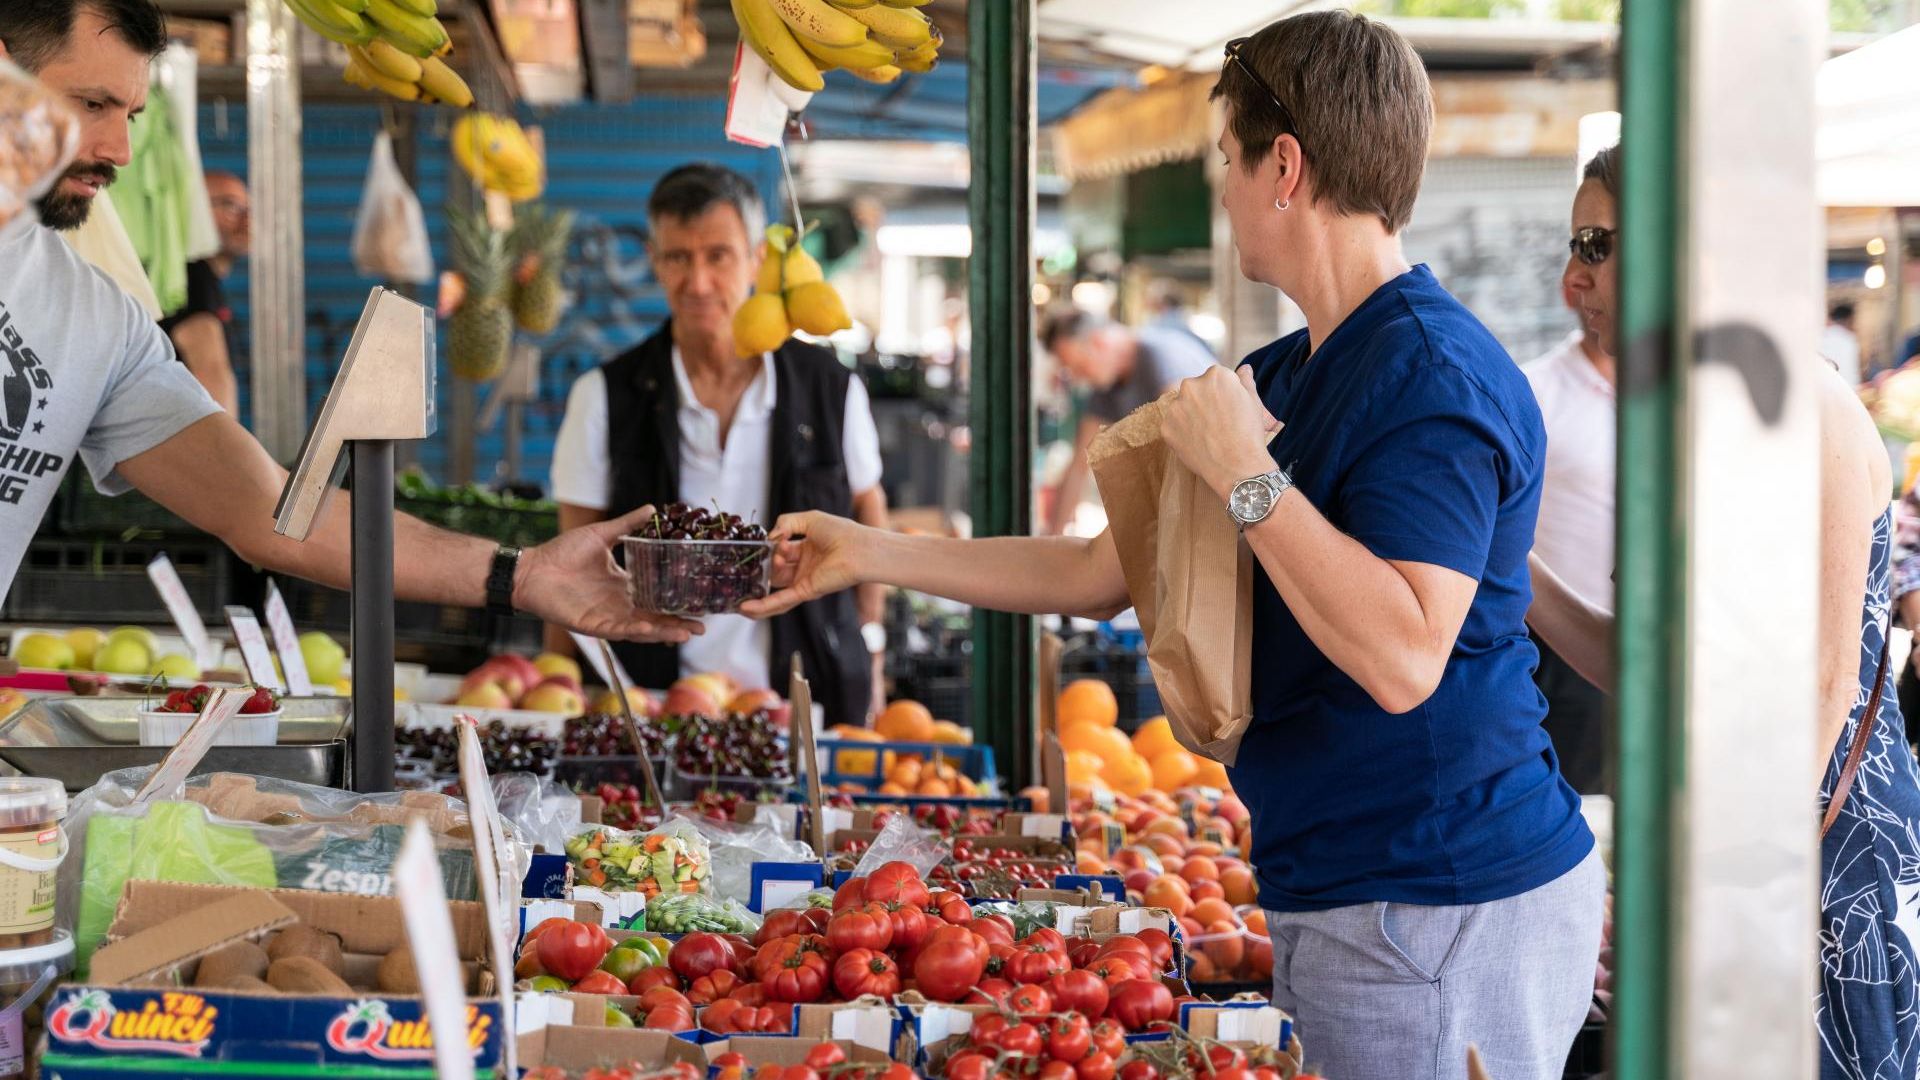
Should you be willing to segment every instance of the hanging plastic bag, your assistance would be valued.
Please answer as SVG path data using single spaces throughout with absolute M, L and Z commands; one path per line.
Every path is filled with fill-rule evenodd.
M 76 118 L 56 96 L 15 65 L 0 58 L 0 227 L 10 223 L 25 207 L 48 191 L 78 150 L 79 126 Z
M 391 138 L 384 130 L 376 136 L 367 180 L 359 206 L 351 246 L 354 265 L 359 274 L 405 284 L 424 285 L 434 280 L 433 256 L 420 202 L 403 177 L 393 153 Z
M 493 775 L 491 784 L 501 817 L 516 829 L 523 840 L 553 854 L 561 852 L 568 837 L 580 831 L 582 823 L 582 806 L 579 796 L 568 789 L 551 781 L 529 773 L 511 772 Z
M 906 814 L 897 814 L 891 818 L 876 837 L 854 870 L 854 877 L 867 877 L 889 862 L 904 861 L 913 866 L 923 878 L 952 855 L 951 845 L 938 832 L 916 826 Z

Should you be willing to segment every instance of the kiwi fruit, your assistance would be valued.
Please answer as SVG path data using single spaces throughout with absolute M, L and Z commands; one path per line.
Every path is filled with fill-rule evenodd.
M 388 953 L 379 964 L 376 975 L 376 988 L 383 993 L 413 995 L 421 993 L 421 989 L 410 948 L 400 945 Z
M 340 940 L 336 935 L 303 925 L 297 924 L 280 932 L 271 940 L 266 949 L 267 958 L 274 961 L 297 956 L 302 956 L 312 959 L 336 976 L 344 975 L 344 960 Z
M 290 955 L 273 961 L 268 969 L 266 981 L 273 989 L 288 993 L 348 996 L 354 993 L 353 989 L 338 975 L 311 957 L 302 955 Z
M 222 982 L 208 987 L 226 990 L 259 993 L 277 993 L 274 987 L 259 977 L 243 974 L 237 974 L 231 976 Z
M 243 976 L 258 980 L 265 976 L 271 960 L 266 950 L 252 941 L 241 941 L 228 946 L 203 958 L 199 964 L 194 982 L 196 987 L 222 987 L 233 978 Z

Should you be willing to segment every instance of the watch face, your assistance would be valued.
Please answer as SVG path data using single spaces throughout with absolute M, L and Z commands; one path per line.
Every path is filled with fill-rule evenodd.
M 1273 498 L 1271 489 L 1264 483 L 1253 479 L 1237 485 L 1233 491 L 1229 504 L 1230 512 L 1239 520 L 1251 522 L 1263 519 L 1271 509 Z

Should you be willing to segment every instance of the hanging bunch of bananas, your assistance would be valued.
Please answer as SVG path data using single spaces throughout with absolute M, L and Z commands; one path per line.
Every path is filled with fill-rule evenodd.
M 342 76 L 349 84 L 383 92 L 400 100 L 447 104 L 463 108 L 470 106 L 474 98 L 467 84 L 443 59 L 451 50 L 450 38 L 437 17 L 436 0 L 286 0 L 289 9 L 312 30 L 347 48 L 351 58 Z
M 736 314 L 733 325 L 736 353 L 744 359 L 778 348 L 797 330 L 820 337 L 851 328 L 852 322 L 837 291 L 825 281 L 821 266 L 802 246 L 803 235 L 789 226 L 778 224 L 767 226 L 755 291 Z
M 931 0 L 730 0 L 744 40 L 785 82 L 805 92 L 823 89 L 823 74 L 841 68 L 866 81 L 889 84 L 907 71 L 928 72 L 936 63 L 942 37 L 919 8 Z
M 484 190 L 501 193 L 516 203 L 530 201 L 539 197 L 543 189 L 543 171 L 540 157 L 526 133 L 513 118 L 487 113 L 469 113 L 456 122 L 450 136 L 451 149 L 457 163 Z

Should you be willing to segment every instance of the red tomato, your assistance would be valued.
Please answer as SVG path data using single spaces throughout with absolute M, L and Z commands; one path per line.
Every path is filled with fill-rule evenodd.
M 1063 1060 L 1047 1060 L 1041 1064 L 1037 1074 L 1038 1080 L 1076 1080 L 1077 1074 L 1073 1064 Z
M 1015 988 L 1011 982 L 997 977 L 989 977 L 982 980 L 975 988 L 975 996 L 983 997 L 990 1003 L 1003 1006 Z
M 550 974 L 569 982 L 578 982 L 598 967 L 612 945 L 606 934 L 598 925 L 570 921 L 564 925 L 555 926 L 540 934 L 536 946 L 537 957 L 542 967 Z
M 732 952 L 734 960 L 733 968 L 737 971 L 746 971 L 756 951 L 756 947 L 746 936 L 738 934 L 721 934 L 722 938 L 727 942 Z
M 975 950 L 960 941 L 946 940 L 937 942 L 922 950 L 913 962 L 913 974 L 921 993 L 933 1000 L 947 1002 L 957 1001 L 983 978 L 984 964 Z
M 587 994 L 614 995 L 624 995 L 628 988 L 616 976 L 604 971 L 595 970 L 574 984 L 572 988 L 573 992 Z
M 677 1005 L 691 1009 L 692 1005 L 691 1000 L 675 989 L 664 987 L 654 987 L 638 995 L 641 1011 L 650 1011 L 663 1005 Z
M 774 1001 L 805 1003 L 817 1001 L 825 991 L 829 977 L 828 965 L 823 953 L 809 949 L 796 949 L 781 960 L 779 964 L 763 972 L 761 982 L 765 987 L 768 998 Z
M 819 1073 L 814 1069 L 806 1065 L 789 1065 L 779 1071 L 775 1080 L 820 1080 Z
M 835 913 L 857 907 L 867 902 L 865 878 L 850 878 L 835 891 L 833 909 Z
M 1141 938 L 1131 935 L 1122 935 L 1110 939 L 1100 945 L 1095 956 L 1106 956 L 1121 952 L 1130 952 L 1136 954 L 1151 964 L 1153 956 L 1151 949 Z
M 802 928 L 802 912 L 789 909 L 782 909 L 769 914 L 764 922 L 751 939 L 753 944 L 757 947 L 791 934 L 808 932 Z
M 714 1003 L 701 1012 L 701 1023 L 707 1030 L 719 1033 L 727 1033 L 733 1030 L 733 1022 L 739 1013 L 748 1007 L 736 999 L 729 998 Z M 746 1060 L 737 1053 L 723 1056 L 741 1057 L 739 1062 L 725 1063 L 716 1058 L 715 1064 L 724 1067 L 729 1064 L 746 1065 Z
M 866 949 L 856 949 L 842 954 L 835 963 L 833 969 L 833 984 L 840 994 L 850 999 L 869 994 L 889 998 L 901 990 L 901 979 L 895 962 L 885 952 Z
M 918 869 L 903 861 L 894 861 L 883 865 L 867 878 L 864 896 L 867 900 L 906 904 L 923 909 L 929 903 L 930 893 Z
M 692 1011 L 682 1006 L 674 1005 L 665 1005 L 648 1012 L 640 1027 L 671 1032 L 689 1031 L 696 1027 Z
M 1091 1020 L 1097 1020 L 1104 1016 L 1108 1007 L 1109 991 L 1105 981 L 1091 971 L 1069 970 L 1057 975 L 1046 985 L 1060 1009 L 1077 1013 Z
M 1114 1020 L 1104 1019 L 1094 1025 L 1091 1032 L 1095 1051 L 1108 1054 L 1116 1063 L 1125 1050 L 1125 1030 Z
M 883 951 L 892 943 L 893 923 L 886 908 L 878 904 L 869 904 L 857 909 L 849 909 L 834 915 L 828 925 L 826 939 L 835 952 L 844 953 L 859 949 Z
M 690 982 L 717 970 L 731 969 L 738 964 L 731 944 L 717 933 L 695 932 L 685 936 L 671 948 L 667 962 L 674 972 Z
M 995 1047 L 998 1036 L 1011 1026 L 1005 1013 L 995 1012 L 976 1017 L 973 1021 L 969 1034 L 976 1044 Z
M 931 903 L 933 910 L 937 911 L 941 919 L 951 924 L 964 925 L 973 922 L 973 910 L 964 898 L 954 893 L 942 891 L 933 895 Z
M 1282 1075 L 1276 1067 L 1268 1065 L 1263 1065 L 1253 1069 L 1255 1080 L 1282 1080 Z M 1307 1080 L 1313 1080 L 1309 1076 Z
M 997 1045 L 1008 1053 L 1028 1057 L 1038 1057 L 1045 1043 L 1039 1028 L 1030 1022 L 1021 1022 L 1006 1029 L 998 1038 Z
M 522 952 L 536 943 L 538 938 L 546 932 L 556 927 L 571 924 L 574 920 L 560 916 L 553 916 L 545 919 L 527 932 L 521 943 Z
M 1067 951 L 1066 938 L 1055 929 L 1043 927 L 1034 931 L 1018 943 L 1023 946 L 1042 945 L 1049 949 L 1058 951 L 1064 955 Z
M 1130 1031 L 1144 1031 L 1152 1024 L 1170 1020 L 1175 1012 L 1172 993 L 1159 982 L 1143 979 L 1137 979 L 1122 983 L 1111 990 L 1109 1013 Z
M 1149 979 L 1153 973 L 1145 969 L 1140 957 L 1130 952 L 1122 952 L 1099 958 L 1086 969 L 1108 983 L 1110 991 L 1121 983 Z
M 994 1070 L 994 1062 L 986 1055 L 977 1051 L 967 1050 L 954 1055 L 948 1062 L 947 1074 L 948 1080 L 988 1080 Z
M 834 912 L 825 908 L 810 907 L 803 913 L 802 918 L 803 928 L 798 932 L 807 933 L 824 934 Z
M 1034 943 L 1030 937 L 1027 943 L 1023 943 L 1006 963 L 1004 974 L 1014 982 L 1024 984 L 1044 983 L 1071 967 L 1064 953 L 1042 944 Z
M 1114 1057 L 1102 1050 L 1092 1050 L 1076 1064 L 1077 1080 L 1114 1080 L 1116 1071 Z
M 741 1002 L 744 1007 L 761 1007 L 767 1004 L 767 1000 L 764 987 L 757 983 L 747 983 L 739 986 L 728 995 L 729 999 Z
M 1068 955 L 1071 962 L 1076 968 L 1084 968 L 1090 965 L 1099 955 L 1099 948 L 1097 944 L 1090 942 L 1074 945 L 1070 950 Z
M 1056 1060 L 1076 1064 L 1092 1051 L 1091 1027 L 1086 1018 L 1074 1013 L 1056 1019 L 1046 1026 L 1047 1053 Z
M 1138 932 L 1136 936 L 1148 949 L 1156 971 L 1168 971 L 1172 969 L 1173 961 L 1173 944 L 1169 935 L 1164 931 L 1157 928 L 1150 928 Z
M 1015 940 L 1013 924 L 1007 916 L 996 914 L 977 918 L 970 925 L 973 930 L 984 938 L 991 944 L 1001 944 L 1012 946 Z
M 984 965 L 989 960 L 990 948 L 987 942 L 974 933 L 968 928 L 935 920 L 929 920 L 930 931 L 921 943 L 921 949 L 938 940 L 953 940 L 965 944 L 980 956 Z
M 662 987 L 678 991 L 682 984 L 680 977 L 669 967 L 657 966 L 643 970 L 628 982 L 628 992 L 636 996 L 643 995 L 652 988 Z
M 1246 1055 L 1238 1048 L 1222 1043 L 1215 1043 L 1207 1047 L 1204 1067 L 1196 1061 L 1196 1070 L 1216 1072 L 1232 1068 L 1244 1067 L 1247 1062 Z
M 830 1041 L 822 1041 L 808 1051 L 803 1060 L 805 1065 L 817 1070 L 824 1070 L 848 1061 L 847 1055 L 839 1045 Z
M 1143 1059 L 1135 1059 L 1119 1069 L 1119 1080 L 1159 1080 L 1160 1072 L 1152 1063 Z
M 890 1065 L 881 1072 L 876 1080 L 920 1080 L 910 1067 L 897 1062 Z
M 926 915 L 917 907 L 888 901 L 885 906 L 892 924 L 891 949 L 904 958 L 914 955 L 924 942 L 925 938 L 933 928 Z
M 1243 1066 L 1236 1066 L 1215 1071 L 1212 1075 L 1216 1080 L 1255 1080 L 1254 1073 Z
M 688 999 L 695 1005 L 708 1005 L 730 996 L 742 983 L 738 975 L 729 970 L 721 969 L 695 980 L 688 992 Z
M 1008 1006 L 1016 1013 L 1022 1016 L 1032 1018 L 1041 1017 L 1051 1012 L 1053 1008 L 1053 1002 L 1051 996 L 1044 988 L 1037 985 L 1023 985 L 1016 989 L 1008 999 Z
M 993 943 L 988 945 L 988 959 L 985 970 L 990 974 L 1003 977 L 1007 976 L 1007 967 L 1018 953 L 1018 947 L 1005 944 Z

